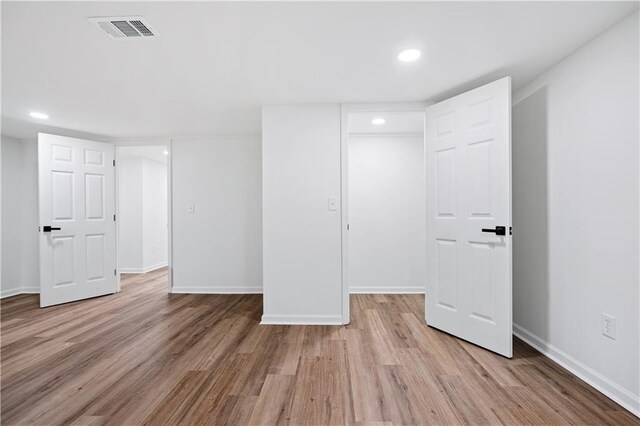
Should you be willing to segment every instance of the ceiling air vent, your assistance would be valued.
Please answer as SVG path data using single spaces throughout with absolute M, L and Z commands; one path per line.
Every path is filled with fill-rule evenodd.
M 126 16 L 122 17 L 92 17 L 87 19 L 102 30 L 111 38 L 117 40 L 147 39 L 160 37 L 158 33 L 145 19 L 140 16 Z

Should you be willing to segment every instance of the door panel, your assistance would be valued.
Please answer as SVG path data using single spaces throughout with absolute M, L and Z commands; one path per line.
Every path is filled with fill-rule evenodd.
M 74 184 L 73 182 L 74 176 L 72 172 L 58 171 L 52 171 L 51 174 L 52 192 L 51 196 L 52 212 L 52 220 L 73 220 L 74 200 Z
M 510 78 L 507 77 L 427 108 L 426 135 L 427 193 L 427 277 L 426 320 L 429 325 L 509 357 L 512 353 L 512 324 L 511 239 L 509 232 L 511 223 Z M 482 231 L 504 225 L 506 232 L 504 236 Z
M 458 306 L 457 299 L 457 245 L 455 240 L 436 239 L 436 265 L 437 269 L 436 274 L 437 279 L 436 284 L 436 290 L 435 294 L 438 307 L 444 308 L 456 311 Z
M 75 283 L 75 266 L 74 262 L 75 256 L 74 244 L 75 242 L 73 236 L 61 236 L 57 235 L 51 237 L 52 242 L 53 260 L 53 286 L 56 287 L 73 284 Z
M 40 276 L 41 286 L 40 303 L 43 307 L 116 292 L 115 261 L 114 183 L 113 145 L 109 144 L 45 134 L 39 134 L 38 139 L 40 227 Z M 60 228 L 45 233 L 45 226 Z
M 85 256 L 87 268 L 87 281 L 93 281 L 103 279 L 105 278 L 105 268 L 106 264 L 105 249 L 105 238 L 104 234 L 86 235 L 86 256 Z
M 104 197 L 104 175 L 94 174 L 85 174 L 85 216 L 87 220 L 104 220 L 105 216 L 104 211 L 105 202 Z

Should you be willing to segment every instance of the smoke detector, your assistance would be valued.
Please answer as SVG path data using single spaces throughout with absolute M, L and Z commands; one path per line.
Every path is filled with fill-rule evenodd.
M 119 17 L 91 17 L 87 19 L 96 26 L 101 29 L 111 38 L 115 40 L 139 40 L 155 38 L 159 38 L 159 34 L 142 16 L 123 16 Z

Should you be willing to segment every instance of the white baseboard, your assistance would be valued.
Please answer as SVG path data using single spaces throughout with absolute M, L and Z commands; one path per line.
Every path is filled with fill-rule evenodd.
M 0 292 L 0 299 L 2 299 L 13 296 L 21 294 L 38 294 L 39 292 L 39 287 L 23 287 L 19 288 L 6 290 Z
M 120 268 L 120 273 L 133 274 L 141 274 L 151 272 L 158 269 L 165 267 L 167 267 L 168 264 L 165 262 L 162 263 L 142 268 Z
M 261 323 L 263 325 L 342 325 L 342 315 L 337 315 L 333 316 L 329 315 L 263 315 Z
M 1 299 L 17 295 L 22 293 L 22 288 L 16 288 L 14 289 L 10 289 L 1 291 L 0 294 L 0 299 Z
M 146 273 L 151 272 L 158 269 L 164 268 L 168 266 L 168 264 L 167 262 L 163 262 L 158 264 L 145 267 L 143 273 Z
M 262 287 L 203 287 L 181 286 L 174 286 L 170 292 L 180 294 L 262 294 L 263 290 Z
M 640 396 L 634 394 L 591 368 L 522 327 L 514 323 L 513 328 L 513 334 L 584 381 L 609 398 L 640 418 Z
M 352 287 L 349 289 L 349 293 L 354 294 L 425 294 L 425 287 Z
M 120 268 L 119 272 L 122 274 L 140 274 L 144 273 L 142 268 Z

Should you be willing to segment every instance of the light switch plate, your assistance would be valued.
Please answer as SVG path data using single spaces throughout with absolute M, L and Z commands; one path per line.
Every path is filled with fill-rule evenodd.
M 328 199 L 328 210 L 331 211 L 337 211 L 337 199 L 332 197 Z
M 187 207 L 187 213 L 190 214 L 194 214 L 195 212 L 195 207 L 194 203 L 189 203 Z

